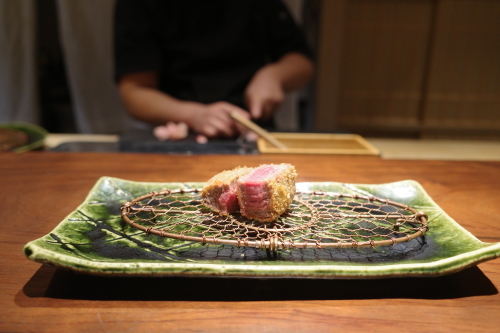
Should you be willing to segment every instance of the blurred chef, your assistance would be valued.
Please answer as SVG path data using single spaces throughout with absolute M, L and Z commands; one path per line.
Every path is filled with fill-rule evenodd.
M 198 134 L 197 141 L 204 142 L 209 138 L 224 137 L 229 138 L 237 136 L 243 131 L 229 115 L 234 111 L 266 127 L 272 127 L 272 116 L 283 100 L 286 92 L 300 88 L 312 79 L 314 68 L 311 53 L 300 30 L 281 0 L 171 0 L 118 0 L 115 15 L 115 76 L 123 102 L 131 115 L 138 120 L 156 126 L 155 133 L 160 139 L 179 139 L 185 137 L 190 130 Z

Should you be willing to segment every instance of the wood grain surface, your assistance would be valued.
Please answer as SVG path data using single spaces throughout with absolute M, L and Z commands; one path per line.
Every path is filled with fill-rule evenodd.
M 48 233 L 85 198 L 88 192 L 101 176 L 111 176 L 137 181 L 205 181 L 216 173 L 239 165 L 254 166 L 264 163 L 292 163 L 297 167 L 299 181 L 335 181 L 353 183 L 381 183 L 412 179 L 420 182 L 433 199 L 460 224 L 484 242 L 500 242 L 500 162 L 396 161 L 364 156 L 289 155 L 207 155 L 189 156 L 149 154 L 59 153 L 34 152 L 23 154 L 0 154 L 0 220 L 2 227 L 0 234 L 0 332 L 157 332 L 331 332 L 336 331 L 377 332 L 449 332 L 453 331 L 496 332 L 500 326 L 500 259 L 492 260 L 454 274 L 433 278 L 411 278 L 364 280 L 330 280 L 278 279 L 274 280 L 203 278 L 118 278 L 89 276 L 38 264 L 26 259 L 22 251 L 24 244 Z

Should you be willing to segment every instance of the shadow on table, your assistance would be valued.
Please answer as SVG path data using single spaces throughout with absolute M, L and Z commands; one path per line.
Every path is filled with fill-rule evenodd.
M 447 299 L 498 294 L 498 290 L 478 267 L 472 267 L 456 273 L 440 277 L 400 278 L 359 280 L 299 279 L 200 278 L 174 277 L 105 277 L 79 274 L 43 264 L 16 297 L 16 304 L 22 307 L 53 307 L 72 306 L 66 302 L 60 302 L 64 300 L 140 301 L 238 302 L 243 301 L 282 301 L 333 300 L 404 298 L 425 299 Z M 49 302 L 53 299 L 59 302 Z M 134 305 L 127 302 L 127 306 Z

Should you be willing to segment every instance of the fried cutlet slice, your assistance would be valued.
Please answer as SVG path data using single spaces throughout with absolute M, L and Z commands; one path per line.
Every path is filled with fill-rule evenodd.
M 225 215 L 233 213 L 239 210 L 239 205 L 237 195 L 237 183 L 238 178 L 246 174 L 252 170 L 252 168 L 242 167 L 238 167 L 232 170 L 227 170 L 220 173 L 211 178 L 202 189 L 202 193 L 203 203 L 218 213 Z
M 272 221 L 276 219 L 287 210 L 293 200 L 295 193 L 295 180 L 297 175 L 294 165 L 283 163 L 281 164 L 274 164 L 262 165 L 239 177 L 237 181 L 238 188 L 237 195 L 241 214 L 248 218 L 264 222 Z

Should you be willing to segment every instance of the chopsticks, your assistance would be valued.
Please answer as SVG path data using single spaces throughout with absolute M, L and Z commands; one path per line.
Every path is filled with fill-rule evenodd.
M 287 148 L 284 144 L 275 138 L 268 132 L 267 131 L 250 120 L 242 116 L 235 112 L 233 112 L 230 114 L 232 118 L 244 126 L 248 129 L 254 132 L 267 141 L 276 147 L 282 149 L 282 150 Z

